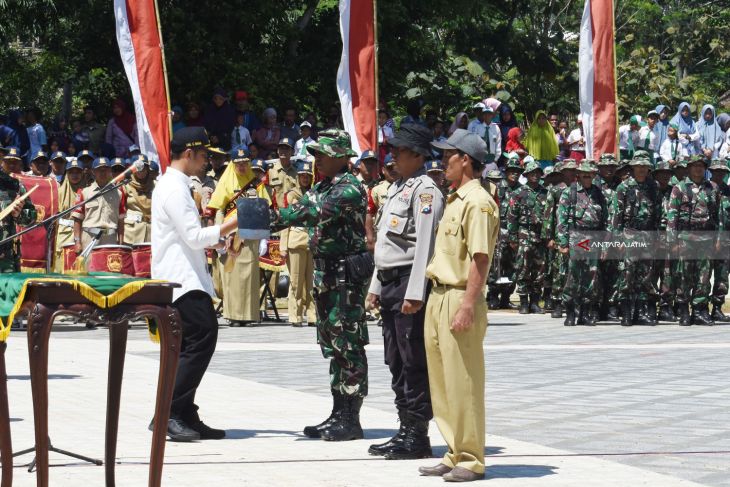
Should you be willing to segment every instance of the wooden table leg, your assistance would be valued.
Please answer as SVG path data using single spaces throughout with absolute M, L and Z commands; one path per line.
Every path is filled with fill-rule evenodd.
M 157 307 L 149 313 L 157 322 L 160 338 L 160 366 L 155 413 L 154 426 L 150 461 L 149 482 L 149 487 L 160 487 L 163 467 L 167 425 L 169 417 L 182 337 L 180 317 L 177 311 L 171 307 Z
M 128 323 L 124 321 L 119 323 L 109 323 L 110 341 L 110 348 L 108 376 L 105 446 L 105 467 L 106 487 L 115 487 L 115 470 L 121 391 L 128 332 Z
M 12 448 L 10 427 L 9 420 L 9 412 L 7 386 L 7 378 L 5 362 L 5 358 L 6 342 L 0 342 L 0 458 L 2 465 L 2 478 L 1 487 L 12 487 L 13 471 Z
M 28 338 L 30 369 L 33 404 L 35 432 L 37 487 L 47 487 L 49 480 L 48 474 L 49 462 L 48 449 L 49 445 L 48 424 L 48 347 L 51 328 L 55 308 L 36 303 L 32 308 L 28 318 Z

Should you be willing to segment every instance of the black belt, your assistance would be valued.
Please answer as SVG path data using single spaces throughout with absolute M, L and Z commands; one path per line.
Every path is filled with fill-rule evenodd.
M 403 266 L 387 269 L 377 271 L 377 279 L 383 284 L 389 283 L 398 279 L 410 276 L 412 266 Z

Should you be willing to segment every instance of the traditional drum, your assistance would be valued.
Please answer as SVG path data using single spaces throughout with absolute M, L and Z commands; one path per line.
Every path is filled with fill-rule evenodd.
M 133 245 L 132 255 L 135 277 L 147 278 L 151 277 L 151 243 L 140 243 Z
M 73 270 L 73 266 L 77 256 L 75 249 L 75 244 L 72 242 L 62 246 L 62 252 L 61 256 L 63 264 L 62 271 L 65 275 L 66 274 Z
M 92 251 L 89 257 L 88 268 L 88 272 L 103 272 L 120 273 L 130 275 L 135 275 L 135 269 L 132 254 L 132 247 L 119 245 L 101 245 L 95 247 Z
M 260 268 L 271 271 L 280 272 L 286 270 L 286 261 L 282 257 L 280 253 L 280 240 L 272 238 L 267 241 L 267 246 L 266 253 L 262 256 L 259 257 Z

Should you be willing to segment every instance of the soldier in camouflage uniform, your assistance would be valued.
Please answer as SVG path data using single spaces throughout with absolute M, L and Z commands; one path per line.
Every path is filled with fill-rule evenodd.
M 517 191 L 512 193 L 507 214 L 507 227 L 509 244 L 512 249 L 517 251 L 516 277 L 517 291 L 520 298 L 519 314 L 540 313 L 544 312 L 539 304 L 543 284 L 545 264 L 545 248 L 541 237 L 542 221 L 547 191 L 539 182 L 543 171 L 536 161 L 527 163 L 524 174 L 528 182 Z
M 14 204 L 14 200 L 27 192 L 24 186 L 18 179 L 10 176 L 11 170 L 14 165 L 22 164 L 19 150 L 15 147 L 10 147 L 3 158 L 2 169 L 0 173 L 0 210 L 4 210 L 9 206 Z M 36 220 L 37 214 L 29 196 L 20 204 L 16 204 L 13 212 L 0 223 L 0 241 L 8 238 L 16 233 L 16 225 L 25 226 L 33 224 Z M 20 261 L 19 242 L 15 241 L 4 245 L 0 250 L 0 273 L 20 272 Z
M 500 209 L 500 237 L 498 242 L 500 257 L 500 266 L 492 265 L 488 279 L 488 300 L 490 309 L 516 309 L 509 300 L 515 286 L 515 264 L 516 256 L 515 250 L 509 244 L 507 237 L 507 213 L 511 196 L 522 187 L 518 177 L 524 172 L 518 157 L 509 157 L 505 169 L 505 178 L 499 182 L 497 189 L 497 199 Z M 496 284 L 498 277 L 503 277 L 510 280 L 511 284 Z
M 655 260 L 654 267 L 656 277 L 655 281 L 659 281 L 660 298 L 658 320 L 668 322 L 676 322 L 676 318 L 673 310 L 674 306 L 675 286 L 676 278 L 672 278 L 676 271 L 676 260 L 666 258 Z M 669 163 L 665 161 L 657 161 L 652 175 L 657 184 L 657 192 L 661 202 L 661 213 L 658 222 L 657 229 L 661 232 L 666 232 L 666 223 L 668 207 L 672 189 L 670 183 L 673 173 Z
M 605 229 L 607 217 L 607 203 L 603 194 L 593 183 L 596 170 L 593 161 L 585 159 L 578 167 L 578 181 L 563 190 L 558 204 L 557 217 L 558 222 L 557 241 L 561 253 L 568 256 L 570 249 L 569 233 L 573 230 L 588 231 L 599 231 Z M 592 310 L 592 304 L 598 301 L 600 294 L 600 283 L 598 277 L 598 259 L 569 259 L 567 276 L 562 295 L 563 305 L 566 312 L 565 326 L 584 325 L 595 325 L 596 317 Z M 579 312 L 576 324 L 576 308 Z
M 705 180 L 705 171 L 709 162 L 702 156 L 696 155 L 689 160 L 689 176 L 672 188 L 667 217 L 667 233 L 668 243 L 676 248 L 682 243 L 689 247 L 700 241 L 706 242 L 713 238 L 706 233 L 718 230 L 718 216 L 720 204 L 720 194 L 715 183 Z M 679 324 L 685 326 L 692 324 L 703 325 L 714 325 L 708 309 L 710 290 L 710 276 L 711 268 L 709 259 L 689 259 L 682 257 L 679 262 L 681 278 L 676 297 L 679 314 Z M 688 314 L 690 301 L 692 306 L 692 315 Z
M 730 268 L 730 262 L 727 258 L 722 260 L 712 260 L 713 286 L 711 298 L 713 306 L 711 317 L 715 322 L 730 322 L 730 316 L 726 316 L 722 311 L 722 306 L 728 293 L 728 272 Z M 730 187 L 724 182 L 724 178 L 730 173 L 726 160 L 713 160 L 709 168 L 712 176 L 711 180 L 718 186 L 718 190 L 720 194 L 719 223 L 719 228 L 724 231 L 730 230 Z
M 576 179 L 576 163 L 574 159 L 566 159 L 556 165 L 556 170 L 562 175 L 562 180 L 551 187 L 548 191 L 545 204 L 543 220 L 542 235 L 543 240 L 547 242 L 548 256 L 547 271 L 552 277 L 552 297 L 554 308 L 551 313 L 551 317 L 556 318 L 562 317 L 562 291 L 564 286 L 568 263 L 568 254 L 561 253 L 557 244 L 557 213 L 558 203 L 564 189 L 574 183 Z
M 638 232 L 655 231 L 661 214 L 661 200 L 654 180 L 648 178 L 652 165 L 649 155 L 644 151 L 635 151 L 631 165 L 634 176 L 619 184 L 610 204 L 608 230 L 629 240 Z M 619 283 L 619 299 L 622 317 L 621 324 L 625 326 L 637 325 L 656 325 L 653 314 L 648 311 L 651 306 L 656 310 L 658 292 L 653 272 L 653 260 L 632 258 L 628 255 L 622 262 L 621 269 L 622 273 Z
M 620 274 L 619 269 L 620 261 L 614 260 L 602 260 L 599 264 L 599 279 L 601 284 L 602 294 L 602 298 L 599 302 L 600 306 L 599 310 L 601 319 L 610 320 L 618 320 L 618 278 Z M 603 194 L 606 202 L 610 202 L 616 189 L 621 182 L 616 175 L 617 170 L 621 167 L 628 167 L 628 164 L 620 164 L 617 162 L 614 154 L 607 153 L 600 156 L 598 164 L 599 175 L 594 179 L 594 184 Z
M 543 284 L 543 299 L 544 303 L 543 308 L 544 312 L 552 312 L 554 309 L 554 302 L 552 296 L 552 289 L 553 275 L 551 266 L 555 256 L 556 249 L 551 249 L 545 248 L 545 266 Z M 545 169 L 541 179 L 543 187 L 547 190 L 548 196 L 552 188 L 563 181 L 563 177 L 561 173 L 562 162 L 558 161 L 554 166 L 550 166 Z M 541 228 L 541 238 L 547 243 L 547 239 L 543 236 Z
M 356 177 L 347 171 L 349 157 L 357 156 L 351 148 L 349 135 L 345 131 L 332 129 L 320 132 L 318 141 L 307 146 L 307 151 L 315 157 L 317 172 L 325 177 L 296 203 L 280 210 L 273 228 L 280 228 L 294 225 L 308 228 L 314 260 L 314 291 L 318 317 L 317 328 L 318 341 L 324 357 L 330 359 L 330 382 L 333 399 L 333 408 L 331 416 L 318 425 L 305 428 L 305 435 L 332 441 L 360 439 L 364 436 L 359 421 L 359 413 L 363 400 L 368 391 L 368 370 L 365 347 L 369 342 L 364 310 L 365 287 L 372 273 L 372 266 L 368 275 L 356 276 L 350 274 L 346 262 L 355 257 L 364 259 L 370 256 L 366 248 L 365 230 L 366 194 Z

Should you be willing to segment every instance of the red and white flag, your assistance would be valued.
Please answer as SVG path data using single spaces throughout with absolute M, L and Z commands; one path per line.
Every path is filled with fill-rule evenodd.
M 352 149 L 359 154 L 368 149 L 377 150 L 377 116 L 375 54 L 375 13 L 373 0 L 340 0 L 340 25 L 343 47 L 337 78 L 337 85 L 345 130 L 350 134 Z
M 604 153 L 616 153 L 618 129 L 616 95 L 615 40 L 614 9 L 613 0 L 586 0 L 582 20 L 580 32 L 579 57 L 580 103 L 585 140 L 587 157 L 597 159 Z
M 140 151 L 153 160 L 159 160 L 163 173 L 170 162 L 171 116 L 163 53 L 163 45 L 155 0 L 114 0 L 114 9 L 116 21 L 116 33 L 121 57 L 130 85 L 134 101 Z

